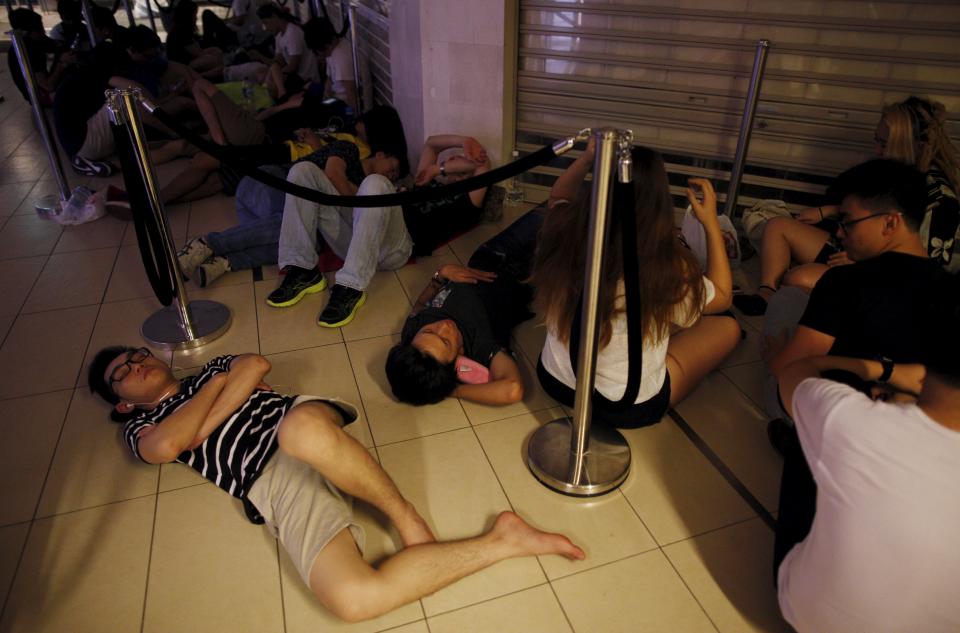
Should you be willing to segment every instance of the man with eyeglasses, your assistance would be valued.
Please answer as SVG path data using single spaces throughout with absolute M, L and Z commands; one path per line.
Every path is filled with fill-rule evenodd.
M 584 559 L 584 552 L 562 535 L 537 531 L 512 512 L 502 512 L 488 532 L 474 538 L 438 544 L 429 526 L 366 449 L 341 428 L 358 417 L 355 407 L 338 399 L 283 395 L 272 390 L 263 380 L 272 366 L 266 358 L 253 354 L 217 357 L 202 367 L 196 375 L 177 380 L 168 365 L 143 348 L 109 347 L 98 352 L 89 366 L 89 388 L 115 407 L 111 418 L 123 424 L 123 437 L 137 458 L 152 464 L 180 461 L 243 502 L 251 521 L 265 523 L 289 553 L 303 580 L 326 608 L 345 621 L 366 620 L 430 594 L 463 577 L 507 558 L 555 553 L 571 559 Z M 405 548 L 375 568 L 362 559 L 363 530 L 352 518 L 348 497 L 362 499 L 380 510 L 395 525 Z

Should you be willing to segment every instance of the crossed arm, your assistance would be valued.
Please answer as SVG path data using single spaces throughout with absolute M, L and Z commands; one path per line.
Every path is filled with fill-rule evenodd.
M 214 375 L 189 402 L 158 424 L 144 429 L 139 435 L 139 451 L 143 459 L 150 463 L 165 463 L 173 461 L 185 450 L 192 450 L 198 446 L 239 408 L 262 383 L 264 377 L 272 366 L 264 357 L 253 354 L 237 356 L 231 362 L 229 371 Z
M 482 404 L 493 405 L 508 405 L 522 400 L 524 393 L 523 381 L 516 362 L 506 351 L 500 351 L 494 357 L 490 366 L 490 381 L 482 384 L 459 384 L 453 392 L 455 397 Z

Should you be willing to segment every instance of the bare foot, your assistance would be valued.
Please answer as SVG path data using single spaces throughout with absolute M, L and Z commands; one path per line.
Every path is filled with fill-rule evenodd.
M 514 555 L 521 556 L 552 554 L 558 554 L 572 560 L 582 560 L 586 557 L 584 551 L 579 547 L 575 545 L 565 536 L 560 534 L 543 532 L 534 528 L 513 512 L 505 511 L 498 516 L 491 532 L 493 536 L 498 538 L 514 550 Z
M 403 519 L 395 520 L 394 524 L 398 532 L 405 547 L 410 547 L 416 545 L 435 542 L 436 538 L 426 521 L 421 517 L 412 504 L 407 503 L 407 511 Z

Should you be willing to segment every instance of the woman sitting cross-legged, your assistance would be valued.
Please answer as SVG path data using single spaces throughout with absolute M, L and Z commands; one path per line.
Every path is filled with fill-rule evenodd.
M 626 272 L 621 244 L 623 224 L 619 214 L 611 217 L 610 242 L 604 253 L 604 268 L 600 296 L 600 334 L 593 405 L 593 422 L 627 429 L 657 423 L 670 407 L 681 400 L 738 345 L 741 330 L 735 319 L 724 312 L 731 305 L 732 281 L 716 210 L 716 195 L 708 180 L 692 178 L 686 195 L 706 232 L 708 254 L 706 272 L 702 272 L 693 253 L 680 243 L 674 230 L 673 205 L 662 157 L 648 148 L 633 148 L 633 197 L 635 212 L 640 304 L 640 314 L 627 314 L 624 279 Z M 576 345 L 571 347 L 584 280 L 590 195 L 581 185 L 593 162 L 594 144 L 592 139 L 587 150 L 558 179 L 551 190 L 550 207 L 540 234 L 532 275 L 538 305 L 545 315 L 548 333 L 538 366 L 538 376 L 546 392 L 560 402 L 572 407 L 576 377 L 571 360 L 577 353 Z M 642 335 L 642 364 L 637 397 L 622 403 L 628 381 L 628 320 Z M 698 200 L 696 190 L 702 190 L 703 202 Z

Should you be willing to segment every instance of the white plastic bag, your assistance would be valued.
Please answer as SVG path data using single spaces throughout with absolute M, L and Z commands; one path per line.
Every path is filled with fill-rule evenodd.
M 53 220 L 63 225 L 75 225 L 90 222 L 100 218 L 105 214 L 105 196 L 100 192 L 95 192 L 86 187 L 79 186 L 74 189 L 70 198 L 63 205 L 61 213 L 51 216 Z
M 683 239 L 695 254 L 703 270 L 706 270 L 707 256 L 707 247 L 705 230 L 693 211 L 688 205 L 681 227 L 681 234 Z M 741 255 L 737 232 L 731 220 L 725 215 L 720 214 L 718 218 L 726 252 L 731 268 L 739 268 Z

